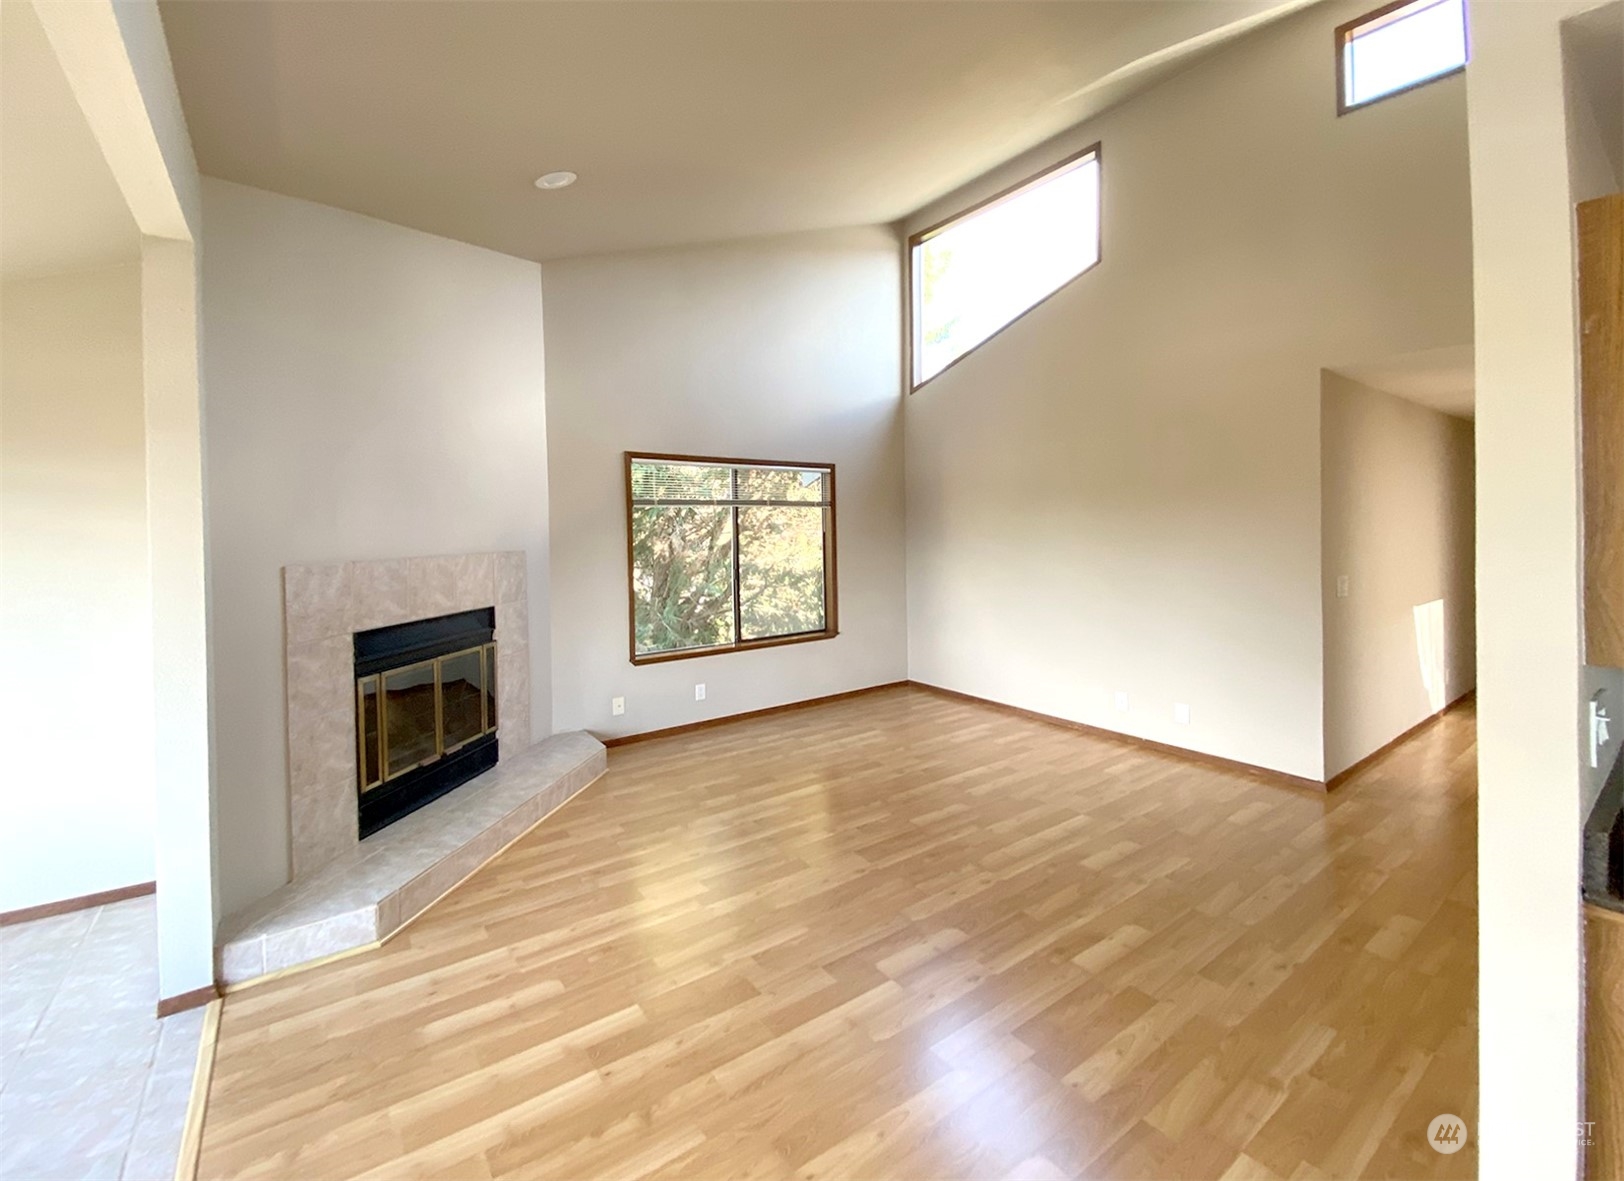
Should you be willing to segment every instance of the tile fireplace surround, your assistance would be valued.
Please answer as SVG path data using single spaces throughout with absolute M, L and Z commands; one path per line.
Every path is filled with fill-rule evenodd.
M 287 757 L 293 881 L 223 924 L 216 964 L 220 980 L 229 985 L 378 941 L 404 924 L 545 815 L 604 773 L 607 758 L 601 744 L 582 732 L 558 735 L 530 745 L 530 667 L 525 556 L 521 551 L 294 566 L 284 568 Z M 362 842 L 358 835 L 353 636 L 359 631 L 494 606 L 496 619 L 499 765 Z
M 526 568 L 522 551 L 285 567 L 284 572 L 287 756 L 290 803 L 293 878 L 303 877 L 357 846 L 355 692 L 353 636 L 360 631 L 491 606 L 496 610 L 498 738 L 504 760 L 529 746 L 530 698 Z

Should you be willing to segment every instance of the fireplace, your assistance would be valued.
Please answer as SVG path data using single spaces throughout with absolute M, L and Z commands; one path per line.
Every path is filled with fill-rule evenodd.
M 354 648 L 359 836 L 366 837 L 473 778 L 497 763 L 495 608 L 484 608 L 354 633 Z

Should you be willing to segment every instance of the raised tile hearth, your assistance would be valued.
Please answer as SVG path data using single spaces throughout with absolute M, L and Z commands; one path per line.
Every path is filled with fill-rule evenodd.
M 232 985 L 380 941 L 420 914 L 507 845 L 605 772 L 607 761 L 604 745 L 582 731 L 550 736 L 357 845 L 230 919 L 216 956 L 219 981 Z

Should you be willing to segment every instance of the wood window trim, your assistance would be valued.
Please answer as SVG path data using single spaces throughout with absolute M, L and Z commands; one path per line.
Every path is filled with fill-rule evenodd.
M 904 245 L 903 285 L 904 289 L 903 314 L 905 379 L 910 395 L 919 391 L 1099 266 L 1103 259 L 1103 233 L 1105 194 L 1102 141 L 1095 142 L 978 201 L 908 236 Z M 1100 165 L 1099 215 L 1096 225 L 1095 261 L 1024 310 L 928 378 L 916 382 L 916 337 L 914 317 L 914 253 L 918 245 L 963 220 L 1010 199 L 1069 167 L 1092 156 Z
M 628 648 L 631 665 L 640 666 L 806 643 L 837 638 L 838 632 L 837 490 L 835 463 L 690 455 L 644 451 L 623 452 L 624 472 L 628 613 Z M 632 476 L 633 461 L 651 461 L 742 468 L 753 467 L 819 470 L 828 472 L 828 542 L 824 560 L 825 627 L 820 631 L 754 640 L 739 640 L 738 563 L 734 561 L 734 643 L 666 652 L 638 654 L 636 640 L 636 611 Z
M 1429 76 L 1359 103 L 1348 104 L 1346 92 L 1347 84 L 1344 57 L 1345 47 L 1352 39 L 1353 32 L 1396 11 L 1414 4 L 1416 0 L 1390 0 L 1392 1 L 1335 28 L 1333 46 L 1338 117 L 1371 107 L 1387 99 L 1405 94 L 1464 72 L 1466 62 L 1449 70 Z M 1470 26 L 1465 29 L 1468 60 L 1470 56 Z

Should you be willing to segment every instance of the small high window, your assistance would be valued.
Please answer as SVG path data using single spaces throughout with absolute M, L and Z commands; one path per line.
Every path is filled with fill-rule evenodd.
M 912 387 L 917 389 L 1100 260 L 1100 153 L 1096 145 L 969 210 L 913 236 L 909 242 L 911 298 Z
M 632 662 L 641 663 L 832 637 L 835 633 L 834 465 L 662 455 L 626 455 Z
M 1463 70 L 1468 58 L 1465 0 L 1399 0 L 1336 29 L 1339 114 L 1347 112 Z

